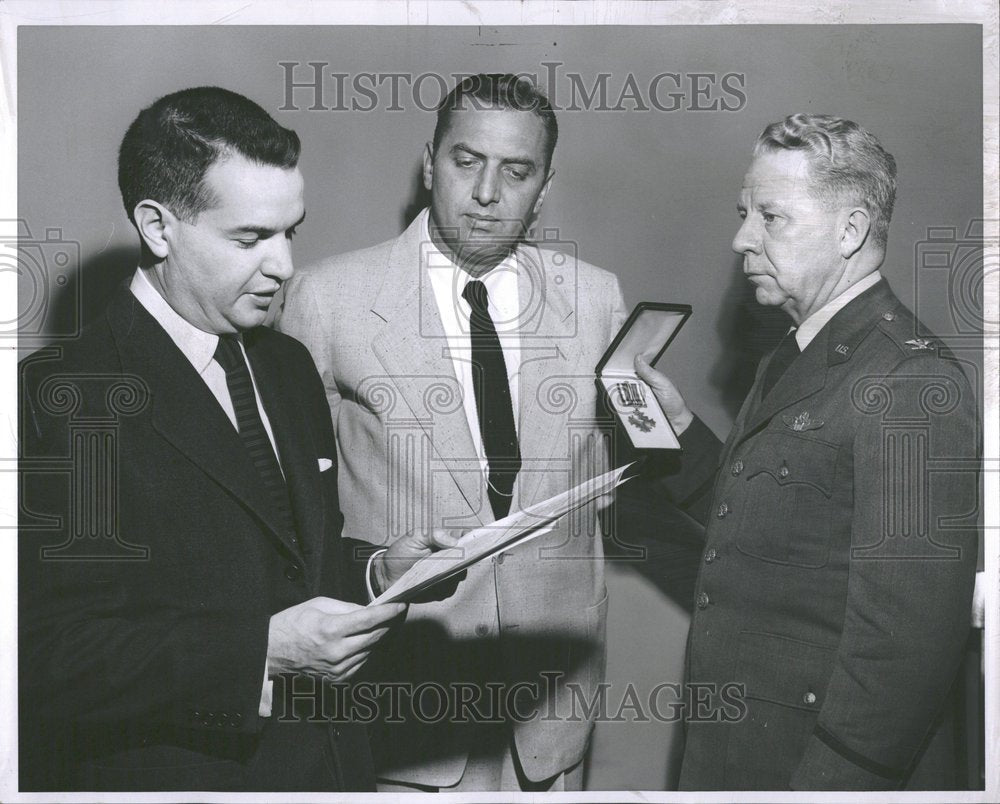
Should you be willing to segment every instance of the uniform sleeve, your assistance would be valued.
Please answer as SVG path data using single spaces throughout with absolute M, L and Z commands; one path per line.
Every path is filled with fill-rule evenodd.
M 854 443 L 852 547 L 843 631 L 817 725 L 791 782 L 793 789 L 893 789 L 899 787 L 943 704 L 960 663 L 969 628 L 969 616 L 977 559 L 978 453 L 977 405 L 971 387 L 955 363 L 941 359 L 906 360 L 887 378 L 864 379 L 854 390 L 853 403 L 864 419 Z

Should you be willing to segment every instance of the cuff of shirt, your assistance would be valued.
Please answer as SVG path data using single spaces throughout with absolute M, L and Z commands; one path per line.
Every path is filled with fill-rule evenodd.
M 374 560 L 379 556 L 387 552 L 387 547 L 373 553 L 368 560 L 365 573 L 366 585 L 369 602 L 372 602 L 378 595 L 374 592 L 373 574 Z
M 269 678 L 267 666 L 265 662 L 265 671 L 263 679 L 262 691 L 259 706 L 258 713 L 260 717 L 267 718 L 271 716 L 272 711 L 273 689 L 273 681 Z

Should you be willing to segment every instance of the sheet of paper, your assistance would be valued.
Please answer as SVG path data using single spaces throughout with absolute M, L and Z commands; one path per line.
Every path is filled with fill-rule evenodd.
M 397 581 L 374 600 L 373 604 L 409 600 L 430 587 L 480 561 L 550 532 L 560 518 L 612 490 L 626 481 L 625 474 L 633 464 L 628 464 L 582 483 L 569 490 L 490 524 L 466 533 L 454 546 L 437 552 L 417 562 Z

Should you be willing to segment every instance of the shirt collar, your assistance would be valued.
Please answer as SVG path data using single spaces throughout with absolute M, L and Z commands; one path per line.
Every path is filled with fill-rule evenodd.
M 206 332 L 195 327 L 178 314 L 167 302 L 150 281 L 141 267 L 135 271 L 130 284 L 130 290 L 135 297 L 163 328 L 199 374 L 203 374 L 214 358 L 219 338 L 217 334 Z
M 458 298 L 462 298 L 462 293 L 469 281 L 473 279 L 468 272 L 457 265 L 437 247 L 430 235 L 429 229 L 430 209 L 426 208 L 423 212 L 423 234 L 427 247 L 425 252 L 430 266 L 450 265 L 453 269 L 452 286 L 457 294 Z M 503 261 L 487 272 L 477 278 L 486 285 L 492 304 L 498 290 L 502 293 L 511 288 L 516 294 L 517 279 L 517 266 L 516 251 L 512 251 Z
M 872 287 L 882 279 L 880 271 L 876 270 L 855 283 L 806 319 L 795 331 L 795 337 L 800 350 L 804 350 L 831 318 L 851 301 L 866 290 Z

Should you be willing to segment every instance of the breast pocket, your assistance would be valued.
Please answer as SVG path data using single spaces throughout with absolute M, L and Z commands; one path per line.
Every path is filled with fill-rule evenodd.
M 785 433 L 765 435 L 746 457 L 744 506 L 737 534 L 737 548 L 746 555 L 776 563 L 813 568 L 825 566 L 829 559 L 831 534 L 834 519 L 833 492 L 839 447 L 830 443 Z

